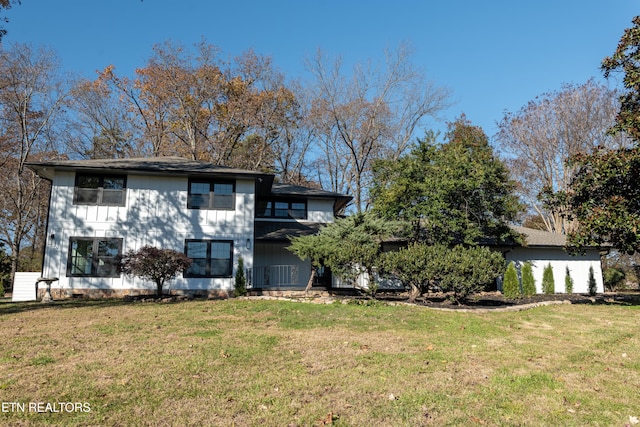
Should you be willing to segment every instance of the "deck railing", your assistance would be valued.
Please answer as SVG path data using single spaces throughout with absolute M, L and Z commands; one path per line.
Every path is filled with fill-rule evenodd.
M 270 265 L 272 266 L 255 267 L 248 269 L 247 273 L 249 289 L 277 289 L 286 288 L 305 287 L 310 276 L 310 268 L 297 265 Z

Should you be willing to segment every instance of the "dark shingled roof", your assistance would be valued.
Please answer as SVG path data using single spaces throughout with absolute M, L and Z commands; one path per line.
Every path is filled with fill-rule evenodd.
M 312 223 L 308 223 L 277 221 L 255 221 L 255 239 L 258 240 L 283 241 L 287 241 L 292 237 L 316 234 L 324 224 Z
M 519 233 L 525 235 L 525 246 L 532 247 L 565 247 L 567 243 L 566 235 L 548 232 L 549 231 L 538 230 L 520 226 L 513 226 L 510 228 Z
M 352 200 L 352 197 L 340 193 L 332 192 L 320 189 L 280 183 L 273 183 L 271 190 L 271 194 L 274 196 L 284 196 L 291 197 L 289 196 L 309 198 L 328 198 L 336 200 L 334 208 L 334 211 L 338 212 L 348 203 Z
M 156 174 L 173 173 L 177 174 L 230 175 L 273 180 L 273 175 L 259 172 L 216 165 L 206 162 L 186 159 L 179 157 L 155 157 L 150 158 L 104 159 L 47 161 L 27 163 L 27 166 L 44 178 L 53 179 L 53 170 L 79 170 L 88 172 L 109 170 L 127 172 L 134 172 Z
M 346 196 L 342 194 L 338 193 L 315 188 L 299 186 L 295 185 L 279 183 L 274 183 L 272 187 L 272 193 L 275 195 L 296 195 L 308 197 L 310 196 L 317 197 L 329 197 L 333 198 L 338 197 L 346 197 L 351 198 L 350 196 Z

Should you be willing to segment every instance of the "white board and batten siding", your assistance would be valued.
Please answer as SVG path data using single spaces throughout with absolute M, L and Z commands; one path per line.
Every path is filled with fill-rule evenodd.
M 507 264 L 511 261 L 523 263 L 531 262 L 537 292 L 542 294 L 542 280 L 544 268 L 550 264 L 552 268 L 556 293 L 564 293 L 566 269 L 568 266 L 570 275 L 573 280 L 573 293 L 579 293 L 584 294 L 589 292 L 588 284 L 590 266 L 593 270 L 598 294 L 604 292 L 603 278 L 599 251 L 595 249 L 588 249 L 585 255 L 570 256 L 563 248 L 515 248 L 506 254 Z
M 316 199 L 310 198 L 307 202 L 307 213 L 308 215 L 306 221 L 313 223 L 330 223 L 335 221 L 333 206 L 334 201 L 330 199 Z M 305 222 L 304 220 L 299 222 Z
M 236 180 L 235 210 L 187 209 L 188 179 L 183 176 L 155 176 L 131 174 L 127 176 L 126 206 L 90 206 L 73 204 L 75 174 L 62 172 L 54 178 L 50 209 L 46 260 L 42 274 L 48 277 L 59 277 L 59 281 L 52 284 L 52 288 L 70 289 L 81 288 L 110 289 L 148 289 L 150 284 L 125 275 L 115 278 L 66 277 L 70 237 L 111 237 L 123 239 L 122 253 L 148 245 L 183 251 L 186 239 L 209 239 L 233 241 L 234 269 L 239 256 L 243 257 L 245 266 L 252 267 L 252 257 L 255 186 L 253 180 Z M 233 279 L 185 279 L 180 275 L 171 284 L 172 289 L 233 289 Z

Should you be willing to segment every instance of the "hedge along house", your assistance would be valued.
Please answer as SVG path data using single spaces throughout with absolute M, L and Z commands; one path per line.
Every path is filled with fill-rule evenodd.
M 507 264 L 513 261 L 519 269 L 527 262 L 531 262 L 537 293 L 542 293 L 542 280 L 544 268 L 550 264 L 552 267 L 556 293 L 563 293 L 565 289 L 565 278 L 567 266 L 573 281 L 573 293 L 589 293 L 589 271 L 592 267 L 596 284 L 596 292 L 600 293 L 604 291 L 601 257 L 603 249 L 599 248 L 586 248 L 584 254 L 571 255 L 566 251 L 567 241 L 565 235 L 523 227 L 513 226 L 515 231 L 525 236 L 526 244 L 501 249 L 504 254 Z
M 350 200 L 349 196 L 320 190 L 274 183 L 273 174 L 231 168 L 175 157 L 37 162 L 26 165 L 41 177 L 52 181 L 42 277 L 59 279 L 50 285 L 53 297 L 88 296 L 119 296 L 154 292 L 154 284 L 119 273 L 116 263 L 119 255 L 146 245 L 183 251 L 193 260 L 192 266 L 169 283 L 171 293 L 187 293 L 226 297 L 234 288 L 234 278 L 239 257 L 243 259 L 252 288 L 303 289 L 309 277 L 310 263 L 302 261 L 286 250 L 289 236 L 314 233 L 324 224 L 331 222 Z

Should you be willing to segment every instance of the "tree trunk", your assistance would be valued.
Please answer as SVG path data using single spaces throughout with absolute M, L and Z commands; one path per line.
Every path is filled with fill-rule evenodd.
M 411 288 L 409 295 L 409 297 L 408 302 L 411 303 L 415 302 L 415 299 L 420 295 L 420 291 L 418 287 L 416 285 L 412 284 L 410 284 Z
M 163 281 L 158 281 L 156 282 L 157 288 L 157 297 L 160 298 L 163 296 Z
M 313 284 L 317 274 L 317 270 L 316 269 L 312 267 L 310 277 L 304 292 L 305 292 L 305 295 L 310 290 Z

